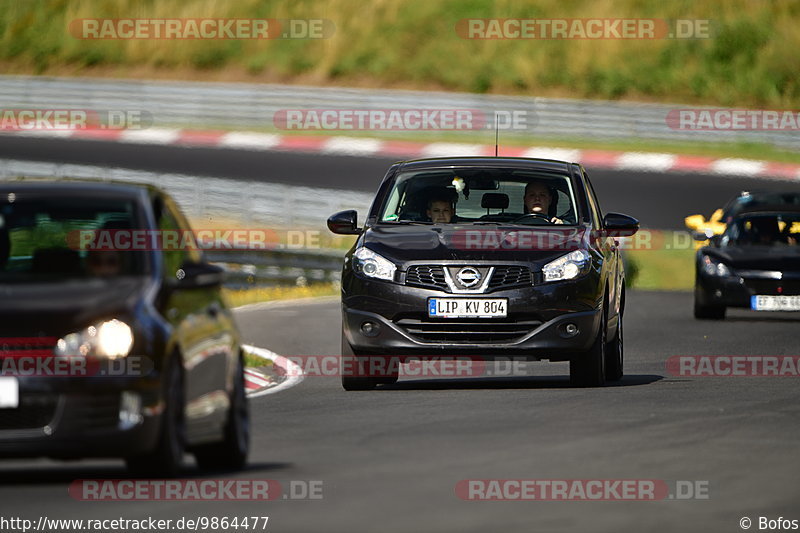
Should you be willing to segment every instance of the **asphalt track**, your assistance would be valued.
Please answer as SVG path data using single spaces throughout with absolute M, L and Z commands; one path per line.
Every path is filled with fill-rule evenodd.
M 120 167 L 155 172 L 221 177 L 250 181 L 262 181 L 370 192 L 375 191 L 389 165 L 396 160 L 387 158 L 238 150 L 232 149 L 129 144 L 88 140 L 73 140 L 2 136 L 0 140 L 0 158 Z M 691 173 L 674 173 L 664 174 L 648 172 L 594 169 L 590 167 L 589 172 L 604 211 L 623 212 L 639 218 L 644 227 L 660 229 L 684 229 L 683 217 L 701 212 L 706 217 L 740 191 L 760 189 L 800 191 L 800 183 L 793 181 L 720 176 Z
M 619 384 L 597 389 L 573 389 L 568 386 L 566 364 L 530 363 L 522 376 L 500 377 L 402 379 L 397 385 L 363 393 L 343 392 L 336 377 L 308 377 L 293 389 L 251 400 L 254 433 L 251 465 L 242 473 L 199 474 L 190 465 L 184 476 L 278 480 L 285 489 L 293 481 L 323 481 L 322 500 L 255 502 L 79 502 L 67 492 L 74 479 L 125 478 L 121 461 L 52 462 L 45 460 L 0 462 L 0 515 L 28 518 L 153 518 L 270 516 L 268 531 L 421 531 L 740 531 L 739 519 L 749 516 L 756 531 L 759 517 L 800 519 L 799 406 L 796 377 L 677 377 L 666 371 L 665 360 L 676 355 L 797 355 L 799 316 L 733 311 L 725 322 L 702 322 L 692 319 L 690 293 L 630 292 L 626 318 L 626 376 Z M 3 139 L 0 157 L 40 160 L 72 153 L 73 162 L 122 165 L 125 156 L 134 168 L 159 164 L 157 153 L 169 154 L 159 171 L 191 172 L 202 158 L 240 179 L 302 179 L 329 186 L 336 176 L 373 188 L 387 162 L 382 160 L 192 149 L 192 157 L 176 148 L 138 153 L 139 165 L 125 147 L 76 140 L 62 146 L 37 140 L 40 157 L 11 150 Z M 740 188 L 774 183 L 693 175 L 664 175 L 593 171 L 593 177 L 605 209 L 641 214 L 643 221 L 674 221 L 693 211 L 708 212 Z M 708 487 L 708 499 L 590 502 L 464 501 L 455 494 L 456 483 L 469 479 L 639 479 L 689 482 Z M 339 310 L 335 298 L 317 302 L 250 307 L 236 313 L 245 342 L 286 355 L 336 355 L 339 349 Z
M 673 355 L 795 355 L 798 320 L 785 314 L 764 316 L 741 310 L 722 323 L 698 322 L 691 318 L 691 297 L 684 293 L 631 292 L 626 327 L 626 376 L 619 384 L 598 389 L 573 389 L 568 386 L 566 364 L 531 363 L 525 376 L 502 377 L 402 379 L 397 385 L 363 393 L 344 392 L 335 377 L 308 377 L 296 387 L 251 401 L 255 434 L 250 468 L 238 474 L 212 474 L 228 479 L 274 479 L 286 487 L 294 480 L 322 480 L 322 500 L 254 502 L 79 502 L 68 496 L 68 486 L 74 479 L 126 477 L 120 462 L 55 463 L 44 460 L 0 463 L 0 504 L 4 516 L 64 518 L 123 518 L 269 515 L 269 532 L 434 531 L 738 531 L 740 517 L 800 518 L 797 454 L 800 431 L 796 378 L 683 378 L 666 373 L 664 360 Z M 456 482 L 466 479 L 636 479 L 697 482 L 708 487 L 708 499 L 604 502 L 464 501 L 455 496 Z M 328 301 L 252 308 L 237 313 L 245 341 L 289 355 L 338 354 L 338 302 Z M 186 477 L 208 477 L 189 468 Z

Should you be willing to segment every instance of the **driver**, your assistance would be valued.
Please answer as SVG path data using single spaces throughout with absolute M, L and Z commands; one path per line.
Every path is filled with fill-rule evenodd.
M 557 191 L 540 181 L 531 181 L 525 186 L 524 205 L 526 214 L 538 214 L 545 215 L 552 224 L 564 224 L 563 220 L 556 217 L 556 213 L 558 198 Z

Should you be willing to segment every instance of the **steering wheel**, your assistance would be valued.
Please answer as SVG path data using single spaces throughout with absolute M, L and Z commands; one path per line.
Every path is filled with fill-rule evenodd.
M 552 224 L 551 219 L 548 215 L 543 214 L 539 213 L 529 213 L 521 216 L 510 222 L 513 223 L 519 223 L 528 219 L 541 219 L 546 221 Z

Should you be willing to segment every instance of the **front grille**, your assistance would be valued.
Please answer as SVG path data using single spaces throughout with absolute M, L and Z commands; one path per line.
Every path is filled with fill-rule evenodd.
M 531 285 L 532 281 L 531 272 L 529 268 L 522 266 L 498 266 L 495 270 L 489 282 L 489 289 L 493 289 L 506 288 L 524 285 Z
M 31 429 L 41 428 L 48 425 L 54 418 L 58 402 L 58 397 L 54 395 L 31 395 L 21 397 L 19 406 L 15 408 L 0 409 L 0 430 L 8 430 Z
M 462 343 L 467 344 L 496 343 L 511 342 L 531 332 L 541 325 L 541 321 L 529 320 L 521 320 L 517 321 L 508 319 L 477 321 L 468 319 L 464 320 L 430 320 L 410 318 L 406 318 L 395 321 L 396 325 L 403 329 L 408 334 L 418 340 L 424 342 Z
M 445 278 L 444 269 L 442 266 L 428 265 L 417 265 L 409 268 L 406 274 L 406 285 L 449 291 Z
M 776 280 L 745 278 L 745 287 L 757 295 L 800 295 L 800 280 Z M 778 287 L 781 287 L 782 291 L 778 292 Z
M 103 393 L 77 399 L 70 403 L 70 409 L 64 414 L 70 424 L 80 428 L 85 431 L 104 430 L 115 428 L 119 422 L 120 395 L 116 393 Z
M 406 272 L 406 285 L 432 289 L 452 293 L 445 279 L 444 267 L 439 265 L 413 265 Z M 521 286 L 532 286 L 532 272 L 527 266 L 506 265 L 504 266 L 496 266 L 487 287 L 487 292 Z
M 14 337 L 0 336 L 0 361 L 5 357 L 46 357 L 51 356 L 56 345 L 57 339 L 52 337 Z

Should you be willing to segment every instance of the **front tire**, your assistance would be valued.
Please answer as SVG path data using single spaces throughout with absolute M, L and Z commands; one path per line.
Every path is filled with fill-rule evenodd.
M 577 387 L 598 387 L 604 385 L 605 381 L 605 362 L 606 332 L 607 326 L 606 313 L 604 307 L 602 314 L 600 326 L 595 340 L 589 351 L 570 360 L 570 381 L 572 386 Z
M 237 368 L 227 421 L 224 432 L 224 437 L 221 442 L 203 446 L 196 449 L 194 453 L 198 466 L 202 469 L 212 469 L 241 470 L 246 464 L 249 450 L 250 434 L 250 427 L 249 408 L 246 393 L 243 360 L 238 358 Z
M 129 470 L 137 474 L 171 477 L 176 475 L 182 467 L 185 448 L 185 399 L 183 375 L 180 355 L 176 354 L 169 362 L 164 381 L 164 390 L 165 406 L 161 418 L 161 426 L 157 445 L 152 451 L 126 458 L 126 463 Z
M 696 280 L 694 295 L 694 315 L 695 319 L 706 320 L 722 320 L 725 318 L 726 310 L 726 306 L 714 305 L 709 305 L 704 302 L 705 298 L 704 297 L 705 293 Z
M 340 371 L 342 388 L 347 391 L 364 391 L 374 389 L 377 384 L 376 380 L 370 377 L 359 376 L 349 374 L 358 374 L 361 367 L 358 362 L 365 359 L 359 356 L 346 339 L 343 331 L 341 341 L 341 348 Z
M 623 317 L 620 312 L 617 330 L 613 339 L 606 344 L 605 351 L 605 377 L 607 381 L 618 381 L 624 376 L 624 370 L 623 321 Z
M 702 320 L 724 320 L 726 313 L 726 307 L 722 306 L 714 306 L 702 305 L 695 299 L 694 308 L 694 318 Z

